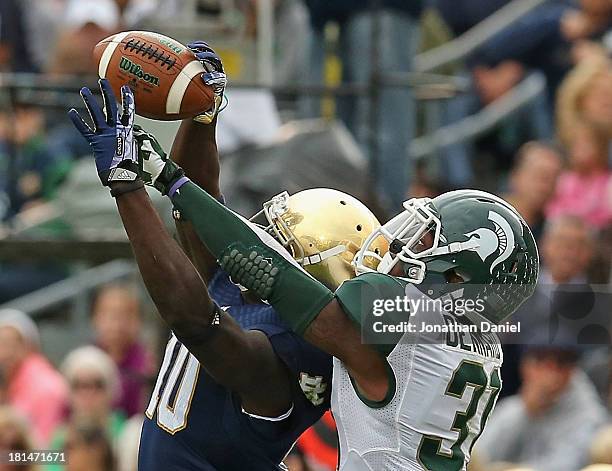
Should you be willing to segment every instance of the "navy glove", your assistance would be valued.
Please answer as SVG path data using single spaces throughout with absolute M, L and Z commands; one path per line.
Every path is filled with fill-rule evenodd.
M 227 85 L 227 79 L 221 59 L 207 43 L 203 41 L 195 41 L 186 46 L 195 54 L 196 58 L 200 61 L 207 72 L 202 74 L 201 78 L 205 84 L 213 88 L 215 96 L 215 102 L 213 108 L 193 119 L 198 122 L 205 124 L 210 124 L 215 118 L 220 111 L 223 100 L 224 92 Z
M 110 186 L 115 182 L 134 182 L 133 189 L 142 188 L 138 157 L 138 150 L 133 133 L 133 127 L 135 111 L 134 95 L 128 86 L 123 86 L 121 90 L 122 98 L 121 110 L 118 110 L 117 102 L 109 82 L 105 79 L 100 79 L 99 82 L 104 102 L 104 108 L 102 109 L 88 88 L 83 88 L 80 92 L 93 124 L 93 130 L 75 109 L 69 110 L 69 116 L 77 129 L 89 143 L 93 151 L 99 178 L 104 186 Z

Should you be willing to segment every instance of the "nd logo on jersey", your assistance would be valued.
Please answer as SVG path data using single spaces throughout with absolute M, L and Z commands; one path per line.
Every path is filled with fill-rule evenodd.
M 327 388 L 327 384 L 323 380 L 323 376 L 311 376 L 301 371 L 299 384 L 305 396 L 313 405 L 318 406 L 322 404 L 324 400 L 323 396 Z

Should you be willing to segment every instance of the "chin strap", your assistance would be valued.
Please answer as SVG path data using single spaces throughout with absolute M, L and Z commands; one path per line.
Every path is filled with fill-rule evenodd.
M 301 259 L 296 259 L 297 262 L 303 266 L 313 265 L 319 263 L 328 258 L 341 254 L 347 250 L 346 246 L 342 245 L 339 245 L 329 249 L 310 256 L 307 256 Z
M 480 243 L 473 238 L 469 240 L 464 242 L 454 242 L 450 244 L 440 247 L 426 255 L 431 256 L 445 255 L 453 253 L 457 253 L 466 250 L 472 250 L 476 249 L 480 247 Z

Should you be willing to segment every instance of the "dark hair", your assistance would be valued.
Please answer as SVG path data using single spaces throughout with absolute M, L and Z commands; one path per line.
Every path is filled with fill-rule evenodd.
M 578 349 L 567 347 L 567 348 L 551 346 L 549 345 L 545 346 L 539 345 L 541 346 L 531 346 L 524 351 L 524 357 L 529 358 L 533 358 L 537 360 L 551 360 L 561 366 L 572 366 L 576 364 L 580 358 L 580 353 Z

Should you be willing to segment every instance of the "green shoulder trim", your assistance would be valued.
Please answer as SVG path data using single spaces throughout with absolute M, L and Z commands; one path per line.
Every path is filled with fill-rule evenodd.
M 382 408 L 386 406 L 390 403 L 394 396 L 396 391 L 396 379 L 393 370 L 388 362 L 385 362 L 387 370 L 388 380 L 388 390 L 386 396 L 382 400 L 378 401 L 371 400 L 364 396 L 359 389 L 353 378 L 349 375 L 350 380 L 354 390 L 357 395 L 362 402 L 367 406 L 371 408 L 376 409 Z

